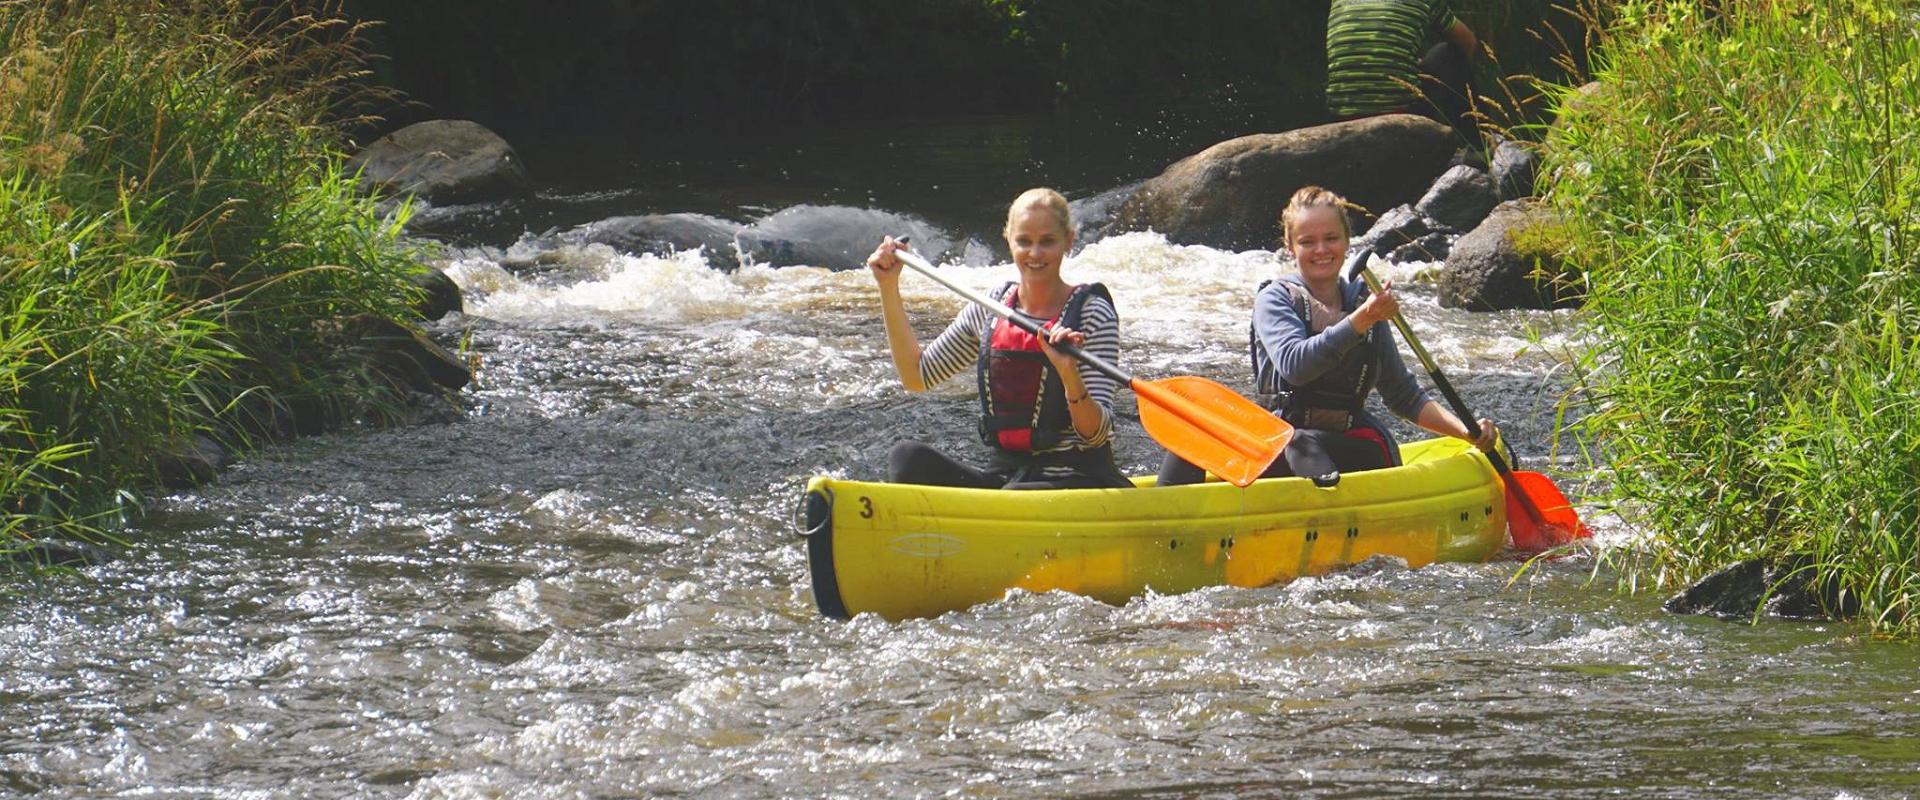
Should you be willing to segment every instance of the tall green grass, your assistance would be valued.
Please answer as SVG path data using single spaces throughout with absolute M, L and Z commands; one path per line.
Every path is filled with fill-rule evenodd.
M 1669 588 L 1737 559 L 1805 554 L 1816 571 L 1853 593 L 1876 629 L 1920 633 L 1920 549 L 1920 215 L 1920 4 L 1909 0 L 1771 0 L 1703 5 L 1679 0 L 1622 1 L 1595 61 L 1601 91 L 1563 97 L 1563 116 L 1549 138 L 1553 201 L 1576 230 L 1575 258 L 1590 280 L 1587 312 L 1597 337 L 1589 384 L 1597 410 L 1585 419 L 1589 434 L 1615 468 L 1612 490 L 1620 507 L 1654 534 L 1653 544 L 1629 565 L 1633 579 Z
M 336 421 L 393 407 L 388 389 L 368 375 L 339 321 L 360 313 L 408 320 L 414 256 L 399 238 L 401 219 L 382 218 L 339 169 L 340 125 L 352 120 L 361 65 L 354 27 L 289 5 L 263 10 L 237 0 L 118 0 L 111 2 L 0 2 L 0 551 L 48 530 L 97 531 L 118 497 L 150 479 L 160 458 L 198 433 L 241 444 L 278 414 Z

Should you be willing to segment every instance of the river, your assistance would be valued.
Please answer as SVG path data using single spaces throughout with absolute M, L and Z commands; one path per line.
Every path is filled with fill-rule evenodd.
M 461 420 L 389 430 L 351 429 L 247 456 L 213 485 L 152 500 L 115 562 L 8 584 L 0 622 L 0 794 L 42 797 L 1566 797 L 1902 798 L 1920 791 L 1920 709 L 1912 648 L 1863 638 L 1848 625 L 1773 622 L 1754 627 L 1660 612 L 1658 594 L 1620 594 L 1604 556 L 1632 548 L 1643 534 L 1595 512 L 1596 546 L 1528 569 L 1511 560 L 1410 569 L 1389 561 L 1259 590 L 1215 589 L 1109 606 L 1074 596 L 1023 594 L 928 621 L 826 620 L 815 611 L 794 510 L 809 474 L 878 478 L 889 443 L 906 435 L 971 447 L 975 406 L 966 381 L 910 396 L 892 379 L 870 279 L 851 263 L 714 270 L 701 255 L 631 256 L 553 232 L 614 214 L 694 211 L 748 221 L 799 205 L 881 209 L 955 242 L 947 269 L 972 287 L 989 288 L 1011 273 L 991 244 L 997 214 L 1020 188 L 1055 181 L 1097 219 L 1101 192 L 1152 173 L 1135 162 L 1169 148 L 1142 136 L 1093 152 L 1063 147 L 1034 120 L 985 120 L 818 134 L 798 145 L 770 131 L 758 150 L 557 180 L 528 202 L 425 211 L 422 228 L 450 244 L 442 263 L 468 291 L 468 313 L 435 329 L 466 341 L 483 365 Z M 1068 261 L 1068 278 L 1107 282 L 1123 315 L 1124 367 L 1142 376 L 1199 373 L 1245 389 L 1245 326 L 1251 287 L 1284 268 L 1270 253 L 1173 246 L 1149 232 L 1099 237 Z M 1551 434 L 1579 335 L 1572 312 L 1471 314 L 1438 308 L 1420 263 L 1388 268 L 1406 289 L 1409 319 L 1477 410 L 1500 420 L 1528 467 L 1549 469 L 1575 494 L 1592 473 Z M 930 336 L 961 302 L 927 280 L 903 279 L 915 327 Z M 1123 400 L 1117 454 L 1127 469 L 1151 469 L 1160 456 Z

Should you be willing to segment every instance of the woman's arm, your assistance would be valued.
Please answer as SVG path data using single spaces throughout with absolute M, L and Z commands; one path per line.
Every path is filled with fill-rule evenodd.
M 1434 433 L 1467 440 L 1482 450 L 1491 450 L 1497 440 L 1497 429 L 1493 422 L 1485 418 L 1479 419 L 1477 429 L 1469 427 L 1460 421 L 1458 417 L 1440 404 L 1429 399 L 1421 407 L 1414 421 L 1419 427 Z
M 884 327 L 894 365 L 904 387 L 910 392 L 923 391 L 926 387 L 921 375 L 921 346 L 912 330 L 899 293 L 898 285 L 902 266 L 895 252 L 903 246 L 889 235 L 867 259 L 866 265 L 875 279 L 879 289 Z

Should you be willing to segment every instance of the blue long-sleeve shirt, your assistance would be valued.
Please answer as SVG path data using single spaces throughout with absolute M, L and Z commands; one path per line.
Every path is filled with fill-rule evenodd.
M 1319 333 L 1311 333 L 1310 321 L 1303 317 L 1292 290 L 1283 284 L 1290 283 L 1305 291 L 1305 284 L 1296 276 L 1283 276 L 1271 283 L 1256 296 L 1253 318 L 1254 336 L 1266 358 L 1285 382 L 1297 387 L 1312 382 L 1340 364 L 1363 339 L 1363 333 L 1353 325 L 1349 315 Z M 1413 421 L 1430 397 L 1415 379 L 1399 353 L 1391 324 L 1384 320 L 1373 327 L 1379 345 L 1376 349 L 1376 388 L 1388 410 Z M 1363 281 L 1342 282 L 1343 310 L 1356 309 L 1369 291 Z M 1385 434 L 1385 428 L 1363 411 L 1356 423 L 1364 422 Z

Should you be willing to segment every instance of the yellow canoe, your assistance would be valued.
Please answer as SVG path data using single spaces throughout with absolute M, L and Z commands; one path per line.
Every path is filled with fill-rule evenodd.
M 1151 478 L 1136 478 L 1137 488 L 1037 491 L 980 490 L 815 478 L 808 485 L 805 505 L 810 567 L 816 604 L 824 615 L 836 618 L 871 612 L 890 620 L 931 616 L 998 599 L 1013 587 L 1038 592 L 1064 590 L 1118 605 L 1147 591 L 1172 594 L 1215 585 L 1255 587 L 1334 570 L 1376 555 L 1397 556 L 1415 568 L 1436 561 L 1485 561 L 1501 550 L 1507 537 L 1503 486 L 1485 456 L 1461 440 L 1442 437 L 1403 445 L 1403 467 L 1345 475 L 1334 488 L 1320 488 L 1301 478 L 1266 479 L 1242 489 L 1221 482 L 1158 489 Z

